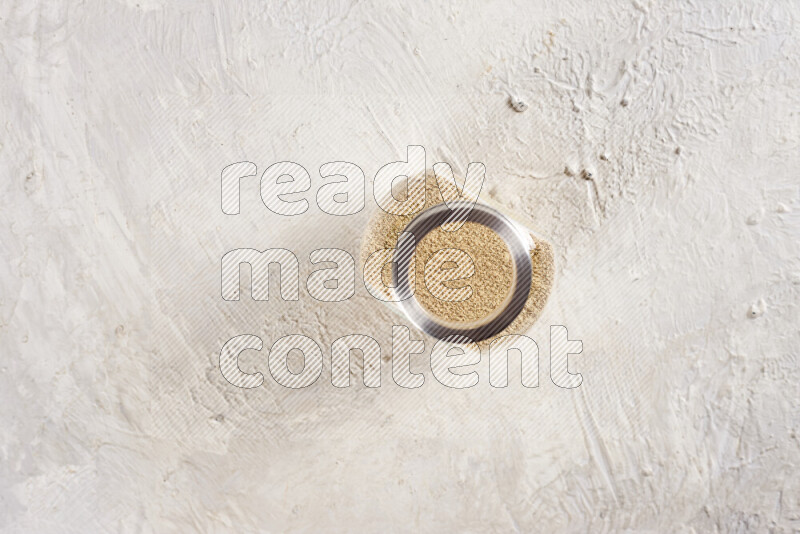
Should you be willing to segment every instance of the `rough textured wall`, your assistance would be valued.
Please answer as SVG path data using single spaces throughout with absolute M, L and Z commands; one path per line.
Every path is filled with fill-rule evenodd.
M 434 2 L 283 3 L 200 1 L 34 2 L 11 0 L 0 5 L 0 164 L 3 173 L 0 220 L 0 532 L 450 531 L 455 532 L 793 532 L 800 529 L 800 385 L 798 296 L 800 292 L 800 4 L 786 1 Z M 328 363 L 318 384 L 301 392 L 279 388 L 269 376 L 263 387 L 245 392 L 225 383 L 218 369 L 219 349 L 234 334 L 259 334 L 267 347 L 281 335 L 304 333 L 319 343 L 327 357 L 331 341 L 350 332 L 378 338 L 387 357 L 394 316 L 360 287 L 349 302 L 322 306 L 305 293 L 309 251 L 324 246 L 356 251 L 370 211 L 337 219 L 321 213 L 313 202 L 322 163 L 340 160 L 358 164 L 370 180 L 382 165 L 404 158 L 409 143 L 426 147 L 428 165 L 445 160 L 460 174 L 472 160 L 485 163 L 490 198 L 526 216 L 555 245 L 558 274 L 551 300 L 531 334 L 540 346 L 540 387 L 524 389 L 513 366 L 508 389 L 490 388 L 485 356 L 478 367 L 482 383 L 469 390 L 450 390 L 433 380 L 425 355 L 412 360 L 427 382 L 416 391 L 397 387 L 385 360 L 381 389 L 367 389 L 355 370 L 348 389 L 332 388 Z M 219 294 L 219 257 L 234 247 L 290 247 L 301 260 L 301 294 L 298 302 L 223 302 Z M 290 220 L 269 214 L 258 198 L 258 179 L 242 181 L 242 214 L 233 218 L 220 212 L 219 175 L 225 165 L 247 159 L 263 170 L 278 160 L 298 161 L 312 173 L 311 210 Z M 548 378 L 550 324 L 564 324 L 585 349 L 569 363 L 585 380 L 577 390 L 558 389 Z M 263 352 L 241 357 L 243 369 L 267 371 Z M 510 95 L 530 106 L 520 114 L 508 105 Z

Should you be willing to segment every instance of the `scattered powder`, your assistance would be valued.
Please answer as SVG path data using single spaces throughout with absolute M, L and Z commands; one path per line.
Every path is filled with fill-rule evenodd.
M 467 222 L 458 232 L 432 231 L 418 245 L 416 265 L 417 272 L 415 297 L 424 308 L 445 320 L 468 321 L 479 319 L 491 313 L 496 306 L 502 302 L 510 289 L 512 276 L 511 257 L 505 244 L 495 232 L 476 223 Z M 475 263 L 475 275 L 468 280 L 445 283 L 450 287 L 459 287 L 464 284 L 472 286 L 474 294 L 468 301 L 453 303 L 439 301 L 424 288 L 424 263 L 431 254 L 442 248 L 459 248 L 468 253 Z M 548 242 L 532 234 L 536 247 L 531 251 L 532 273 L 530 294 L 522 311 L 502 333 L 482 341 L 478 345 L 486 346 L 499 336 L 524 332 L 532 326 L 539 317 L 546 303 L 553 285 L 555 268 L 553 248 Z M 362 267 L 369 256 L 378 250 L 395 248 L 399 234 L 414 217 L 392 215 L 378 209 L 370 222 L 362 242 L 360 259 Z M 445 202 L 434 177 L 428 175 L 426 191 L 426 209 Z M 486 265 L 482 250 L 495 250 L 496 258 L 506 258 L 501 262 L 494 260 L 494 265 Z M 454 187 L 447 186 L 444 192 L 449 197 L 457 193 Z

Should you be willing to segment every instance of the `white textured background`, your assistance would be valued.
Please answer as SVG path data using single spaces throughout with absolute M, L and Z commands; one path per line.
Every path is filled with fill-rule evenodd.
M 797 532 L 800 528 L 800 342 L 798 305 L 800 292 L 800 5 L 793 1 L 612 2 L 362 2 L 8 1 L 0 4 L 0 252 L 0 532 L 53 532 L 412 531 L 445 532 Z M 463 392 L 436 384 L 424 356 L 413 359 L 427 381 L 418 391 L 395 386 L 386 361 L 380 390 L 366 390 L 354 372 L 351 389 L 333 389 L 327 364 L 319 383 L 301 392 L 280 389 L 269 379 L 259 390 L 239 391 L 221 379 L 216 360 L 223 341 L 244 332 L 260 335 L 268 347 L 280 334 L 307 333 L 324 347 L 344 333 L 367 333 L 387 344 L 394 317 L 361 288 L 349 303 L 317 306 L 303 289 L 299 303 L 223 302 L 219 296 L 219 258 L 230 248 L 284 246 L 297 252 L 305 281 L 310 249 L 335 245 L 355 252 L 369 212 L 338 220 L 313 209 L 291 221 L 270 214 L 259 201 L 257 180 L 242 182 L 242 215 L 226 218 L 219 209 L 219 173 L 226 164 L 249 159 L 262 171 L 274 161 L 295 160 L 312 172 L 312 196 L 321 183 L 317 170 L 326 161 L 354 161 L 370 179 L 383 164 L 403 158 L 408 143 L 426 146 L 429 164 L 447 160 L 461 173 L 470 161 L 484 161 L 492 199 L 527 216 L 557 246 L 558 278 L 545 314 L 530 334 L 541 346 L 540 388 L 522 389 L 516 370 L 506 391 L 489 388 L 485 356 L 479 386 Z M 585 378 L 578 390 L 560 390 L 548 380 L 549 324 L 564 324 L 585 349 L 569 364 Z M 266 372 L 265 354 L 251 353 L 241 365 Z M 507 106 L 512 93 L 531 104 L 521 115 Z

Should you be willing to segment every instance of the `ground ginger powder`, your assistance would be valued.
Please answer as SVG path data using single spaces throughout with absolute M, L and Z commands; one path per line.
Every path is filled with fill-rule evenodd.
M 488 316 L 499 308 L 511 291 L 514 273 L 510 251 L 500 236 L 488 227 L 468 220 L 458 231 L 448 232 L 440 227 L 432 230 L 417 243 L 415 259 L 416 277 L 415 297 L 423 308 L 434 316 L 448 322 L 467 322 L 478 321 Z M 443 300 L 432 294 L 428 286 L 433 282 L 425 277 L 425 267 L 432 255 L 443 249 L 460 249 L 472 259 L 474 274 L 468 278 L 455 280 L 442 283 L 447 287 L 460 287 L 469 286 L 473 292 L 466 300 L 456 302 Z
M 511 290 L 514 276 L 512 259 L 508 248 L 500 236 L 490 229 L 478 223 L 468 221 L 458 230 L 452 233 L 440 228 L 432 230 L 417 245 L 415 261 L 416 279 L 414 296 L 422 308 L 435 317 L 447 322 L 474 322 L 490 316 L 505 300 Z M 484 346 L 501 336 L 514 333 L 522 333 L 532 326 L 539 317 L 547 301 L 554 282 L 554 254 L 552 246 L 545 240 L 531 234 L 535 247 L 531 250 L 532 272 L 530 292 L 522 311 L 504 331 L 478 343 Z M 472 277 L 444 283 L 448 287 L 472 286 L 473 292 L 469 299 L 461 302 L 449 302 L 441 300 L 434 296 L 424 284 L 424 265 L 433 253 L 444 248 L 457 248 L 467 253 L 474 262 L 475 272 Z M 361 247 L 361 261 L 362 267 L 370 255 L 379 250 L 395 248 L 399 235 L 412 219 L 413 215 L 394 215 L 378 210 L 368 225 Z M 429 176 L 426 182 L 426 209 L 444 202 L 436 180 Z

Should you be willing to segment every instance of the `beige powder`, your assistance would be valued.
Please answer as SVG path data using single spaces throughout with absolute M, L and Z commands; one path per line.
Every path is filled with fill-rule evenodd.
M 453 232 L 434 230 L 418 244 L 416 266 L 417 279 L 415 296 L 422 307 L 446 321 L 473 321 L 486 316 L 504 299 L 510 289 L 512 273 L 511 260 L 507 247 L 496 233 L 476 223 L 467 222 L 457 233 L 465 237 L 452 237 Z M 475 262 L 475 275 L 468 280 L 445 283 L 450 287 L 459 287 L 465 283 L 471 285 L 475 292 L 469 300 L 459 303 L 450 303 L 437 300 L 424 286 L 424 262 L 419 258 L 426 258 L 440 248 L 460 248 L 469 254 Z M 525 332 L 539 318 L 551 291 L 554 279 L 554 255 L 552 245 L 532 234 L 536 247 L 531 251 L 532 273 L 530 293 L 522 311 L 502 333 L 478 343 L 484 347 L 502 335 Z M 361 265 L 363 266 L 370 255 L 378 250 L 395 248 L 399 234 L 414 217 L 392 215 L 378 210 L 371 220 L 364 237 L 361 250 Z M 444 202 L 436 181 L 432 176 L 428 176 L 426 191 L 426 209 Z M 504 252 L 507 263 L 491 266 L 483 262 L 483 248 Z M 463 246 L 451 246 L 454 241 L 461 242 Z
M 510 252 L 501 237 L 492 230 L 478 223 L 466 222 L 458 231 L 449 232 L 439 227 L 431 231 L 417 244 L 415 261 L 416 273 L 415 296 L 422 307 L 435 316 L 449 322 L 466 322 L 477 321 L 487 317 L 501 305 L 510 292 L 513 284 L 513 265 Z M 425 267 L 433 254 L 444 249 L 457 249 L 466 253 L 472 260 L 474 274 L 468 278 L 444 282 L 443 285 L 450 288 L 471 287 L 472 293 L 467 300 L 456 302 L 443 300 L 430 293 L 429 284 L 439 284 L 435 279 L 425 278 Z

